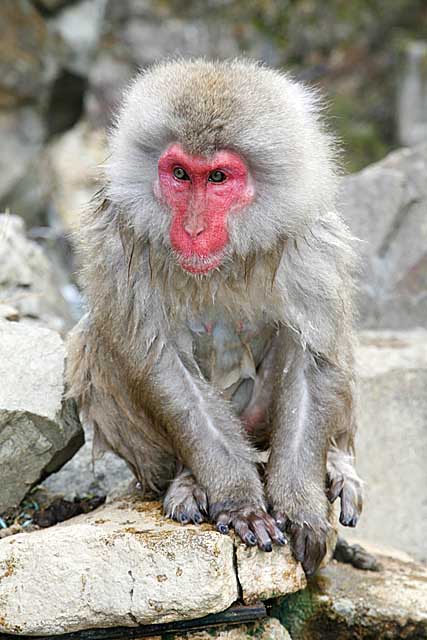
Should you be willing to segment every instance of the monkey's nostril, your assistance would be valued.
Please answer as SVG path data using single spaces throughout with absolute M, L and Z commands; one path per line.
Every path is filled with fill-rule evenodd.
M 206 227 L 202 221 L 191 221 L 183 223 L 183 227 L 184 231 L 192 238 L 196 238 L 204 232 Z

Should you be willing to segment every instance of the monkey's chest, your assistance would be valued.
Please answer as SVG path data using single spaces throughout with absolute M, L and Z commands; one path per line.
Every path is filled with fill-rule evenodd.
M 231 401 L 237 414 L 241 414 L 251 401 L 259 367 L 263 360 L 276 329 L 262 320 L 258 322 L 242 320 L 225 319 L 213 312 L 189 323 L 193 339 L 193 352 L 199 367 L 205 378 L 217 387 L 227 399 Z

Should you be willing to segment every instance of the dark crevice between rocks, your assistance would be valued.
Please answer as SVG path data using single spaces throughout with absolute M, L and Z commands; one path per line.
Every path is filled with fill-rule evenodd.
M 80 0 L 57 0 L 54 2 L 48 2 L 41 0 L 31 0 L 34 7 L 43 17 L 48 18 L 58 13 L 63 9 L 77 3 Z
M 135 583 L 135 579 L 131 570 L 128 570 L 128 575 L 130 576 L 132 583 L 132 585 L 130 589 L 130 606 L 129 615 L 132 621 L 135 625 L 139 625 L 138 621 L 131 610 L 133 606 L 133 600 Z
M 236 546 L 237 545 L 233 544 L 233 565 L 236 577 L 237 584 L 238 590 L 238 596 L 237 600 L 243 602 L 243 592 L 242 587 L 240 583 L 238 571 L 238 567 L 237 554 Z
M 381 245 L 378 250 L 378 256 L 383 259 L 386 255 L 398 233 L 403 226 L 406 222 L 411 210 L 414 206 L 420 202 L 420 199 L 412 199 L 404 206 L 399 210 L 394 220 Z
M 84 106 L 84 98 L 88 83 L 87 77 L 85 77 L 65 69 L 57 76 L 52 88 L 47 110 L 48 138 L 66 131 L 74 126 L 79 120 L 83 112 Z

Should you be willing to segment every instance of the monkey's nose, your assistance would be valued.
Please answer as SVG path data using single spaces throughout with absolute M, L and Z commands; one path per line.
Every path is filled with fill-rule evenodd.
M 196 238 L 204 232 L 206 228 L 204 221 L 199 219 L 193 220 L 188 220 L 184 222 L 183 227 L 184 231 L 192 238 Z

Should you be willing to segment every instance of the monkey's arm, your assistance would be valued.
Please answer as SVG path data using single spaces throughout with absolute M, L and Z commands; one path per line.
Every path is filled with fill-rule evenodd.
M 352 446 L 355 427 L 353 413 L 352 308 L 352 271 L 354 267 L 354 256 L 347 230 L 336 215 L 332 212 L 318 220 L 305 231 L 305 235 L 288 243 L 282 260 L 280 277 L 286 317 L 278 339 L 276 380 L 278 384 L 275 405 L 271 456 L 268 471 L 267 495 L 274 509 L 285 516 L 296 556 L 302 560 L 307 573 L 313 572 L 324 555 L 328 531 L 328 499 L 326 493 L 328 451 L 334 447 L 338 451 L 342 442 Z M 329 496 L 332 502 L 340 490 L 342 474 L 336 473 L 332 485 L 333 491 Z M 350 451 L 340 453 L 339 469 L 344 470 L 341 460 L 351 460 Z M 360 505 L 355 501 L 355 514 L 344 524 L 350 524 Z M 346 517 L 350 514 L 345 505 Z M 341 504 L 343 513 L 343 494 Z
M 283 544 L 284 538 L 272 519 L 266 512 L 262 485 L 254 462 L 254 452 L 246 440 L 240 421 L 233 414 L 228 404 L 214 388 L 205 381 L 191 357 L 176 350 L 170 342 L 166 341 L 161 354 L 142 382 L 143 391 L 146 405 L 156 412 L 156 418 L 167 432 L 180 461 L 191 470 L 198 482 L 207 492 L 209 504 L 209 513 L 220 531 L 226 533 L 230 523 L 246 544 L 258 544 L 262 549 L 271 550 L 271 541 Z
M 334 386 L 334 375 L 332 371 L 328 372 L 328 365 L 317 358 L 307 349 L 303 349 L 291 332 L 284 327 L 278 337 L 280 343 L 277 361 L 276 379 L 280 381 L 275 403 L 273 431 L 270 457 L 267 470 L 267 494 L 276 519 L 288 531 L 296 558 L 301 561 L 307 574 L 313 574 L 326 552 L 327 537 L 330 527 L 328 523 L 328 501 L 325 493 L 326 459 L 329 440 L 329 426 L 330 412 L 328 406 Z

